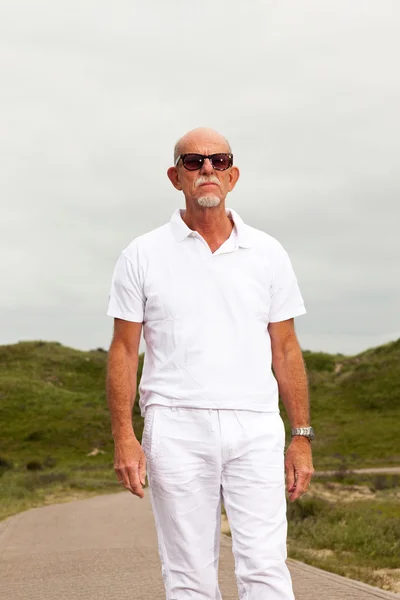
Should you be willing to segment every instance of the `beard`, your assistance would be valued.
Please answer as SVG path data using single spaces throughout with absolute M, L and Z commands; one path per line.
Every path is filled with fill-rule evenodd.
M 202 196 L 197 199 L 198 204 L 203 207 L 213 207 L 218 206 L 220 202 L 220 198 L 216 196 Z
M 197 200 L 198 205 L 202 207 L 215 207 L 219 205 L 220 201 L 219 197 L 211 194 L 211 195 L 200 196 Z M 204 176 L 204 175 L 198 177 L 195 182 L 195 186 L 196 188 L 202 184 L 207 183 L 216 183 L 220 188 L 220 183 L 216 175 Z

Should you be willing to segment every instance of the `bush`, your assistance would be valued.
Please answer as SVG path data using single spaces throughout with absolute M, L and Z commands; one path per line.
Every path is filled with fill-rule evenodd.
M 7 459 L 0 457 L 0 476 L 6 471 L 12 469 L 13 467 L 13 463 Z
M 321 498 L 304 498 L 288 505 L 288 537 L 305 548 L 324 549 L 328 548 L 337 553 L 351 553 L 354 561 L 382 568 L 396 568 L 398 564 L 398 557 L 400 553 L 400 527 L 399 510 L 397 504 L 390 504 L 382 505 L 369 501 L 355 502 L 350 505 L 333 504 Z
M 394 474 L 395 475 L 379 474 L 373 476 L 372 481 L 370 487 L 371 491 L 377 491 L 396 488 L 400 486 L 400 475 Z
M 334 356 L 323 352 L 318 352 L 304 351 L 303 354 L 307 370 L 316 371 L 318 372 L 325 371 L 331 372 L 334 371 L 335 364 L 335 360 Z
M 40 441 L 44 439 L 44 433 L 41 431 L 34 431 L 25 437 L 25 441 Z
M 46 473 L 36 473 L 34 472 L 27 476 L 24 482 L 24 488 L 32 492 L 38 488 L 45 486 L 49 486 L 55 483 L 62 483 L 68 480 L 68 476 L 65 472 L 56 473 L 52 472 Z
M 302 502 L 288 503 L 288 508 L 287 512 L 288 520 L 294 522 L 300 522 L 311 517 L 315 518 L 322 512 L 326 509 L 326 502 L 317 498 L 313 497 L 305 498 L 300 501 Z
M 43 466 L 47 468 L 53 468 L 57 463 L 56 459 L 51 456 L 47 456 L 44 460 L 43 462 Z
M 42 469 L 42 465 L 39 461 L 31 460 L 33 461 L 29 461 L 26 465 L 27 470 L 32 471 L 37 471 Z

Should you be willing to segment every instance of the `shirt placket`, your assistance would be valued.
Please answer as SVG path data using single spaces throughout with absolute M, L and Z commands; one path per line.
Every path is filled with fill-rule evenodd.
M 229 238 L 212 254 L 210 247 L 201 235 L 196 232 L 196 233 L 192 235 L 195 241 L 197 249 L 204 260 L 209 260 L 218 255 L 231 252 L 238 250 L 236 235 L 233 240 Z

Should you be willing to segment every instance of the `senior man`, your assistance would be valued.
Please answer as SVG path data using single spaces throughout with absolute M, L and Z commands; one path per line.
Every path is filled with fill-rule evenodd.
M 167 600 L 221 600 L 218 577 L 221 505 L 223 501 L 231 529 L 236 578 L 240 600 L 293 600 L 291 579 L 286 563 L 286 511 L 285 478 L 290 501 L 295 501 L 307 490 L 313 471 L 310 440 L 314 437 L 310 422 L 306 372 L 294 327 L 294 318 L 306 312 L 289 256 L 277 239 L 243 222 L 235 210 L 224 207 L 227 193 L 233 190 L 240 175 L 227 140 L 215 131 L 201 128 L 188 132 L 175 146 L 174 165 L 166 171 L 173 186 L 184 194 L 186 209 L 175 209 L 169 222 L 134 239 L 121 253 L 114 270 L 107 314 L 114 317 L 114 333 L 108 360 L 107 390 L 115 448 L 115 468 L 119 482 L 142 499 L 146 473 L 158 538 L 158 548 Z M 136 392 L 138 353 L 142 324 L 146 346 L 139 401 L 144 427 L 141 445 L 133 433 L 132 410 Z M 278 404 L 278 388 L 291 424 L 292 439 L 284 459 L 285 431 Z

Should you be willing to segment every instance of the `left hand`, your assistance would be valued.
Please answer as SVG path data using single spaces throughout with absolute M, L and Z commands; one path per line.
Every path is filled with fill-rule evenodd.
M 311 443 L 305 436 L 294 436 L 286 452 L 285 461 L 286 481 L 287 491 L 289 494 L 289 500 L 293 502 L 306 492 L 309 486 L 314 471 L 312 459 Z

